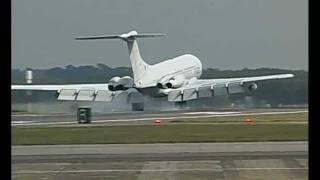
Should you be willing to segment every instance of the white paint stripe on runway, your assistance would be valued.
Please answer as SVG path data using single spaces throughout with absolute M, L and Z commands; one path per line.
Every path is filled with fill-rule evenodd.
M 180 119 L 194 119 L 198 118 L 217 117 L 222 117 L 241 116 L 263 115 L 282 114 L 292 114 L 308 112 L 308 110 L 303 110 L 305 111 L 296 111 L 276 112 L 271 112 L 251 113 L 246 113 L 232 114 L 212 115 L 191 116 L 186 116 L 160 117 L 146 118 L 126 119 L 119 119 L 101 120 L 97 120 L 91 122 L 93 123 L 114 122 L 121 122 L 140 121 L 148 121 L 157 119 L 161 120 Z M 69 122 L 55 122 L 43 123 L 39 122 L 39 123 L 19 124 L 15 124 L 11 126 L 26 125 L 50 125 L 69 124 L 77 124 L 76 122 L 72 122 L 68 121 Z
M 37 122 L 35 121 L 13 121 L 10 123 L 15 124 L 24 124 Z
M 11 124 L 11 126 L 18 126 L 22 125 L 20 126 L 24 125 L 22 126 L 31 125 L 52 125 L 67 124 L 77 124 L 76 122 L 72 122 L 68 121 L 70 122 L 50 122 L 46 123 L 38 122 L 23 124 Z
M 234 122 L 216 122 L 218 123 L 214 122 L 210 123 L 211 122 L 205 123 L 207 122 L 201 123 L 202 122 L 196 123 L 198 122 L 186 123 L 185 122 L 182 124 L 187 125 L 211 125 L 215 124 L 216 125 L 220 125 L 224 124 L 222 125 L 235 124 L 239 124 L 248 123 L 248 122 L 236 121 L 238 122 L 232 121 Z M 254 122 L 250 122 L 252 124 L 257 124 L 255 123 L 264 124 L 308 124 L 308 122 L 295 122 L 297 121 L 291 122 L 270 122 L 260 121 L 256 121 Z
M 221 171 L 221 168 L 217 169 L 214 168 L 210 169 L 202 168 L 204 169 L 198 168 L 195 168 L 191 169 L 109 169 L 103 170 L 105 169 L 99 170 L 63 170 L 55 171 L 57 170 L 47 171 L 34 171 L 22 170 L 14 172 L 12 173 L 15 174 L 39 174 L 58 173 L 90 173 L 109 172 L 169 172 L 188 171 Z M 255 168 L 225 168 L 222 170 L 227 171 L 239 171 L 243 170 L 252 171 L 271 170 L 308 170 L 308 167 L 287 168 L 273 168 L 267 167 L 261 168 L 257 168 L 253 167 Z
M 50 117 L 58 116 L 73 115 L 71 114 L 11 114 L 12 117 L 48 117 L 52 116 Z
M 185 114 L 191 115 L 204 114 L 208 114 L 217 115 L 232 114 L 237 114 L 240 112 L 208 112 L 205 111 L 201 112 L 194 112 L 182 113 Z

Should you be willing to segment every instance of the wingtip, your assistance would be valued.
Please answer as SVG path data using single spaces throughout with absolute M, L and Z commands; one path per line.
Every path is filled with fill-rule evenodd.
M 77 40 L 83 40 L 85 38 L 79 37 L 75 37 L 72 39 Z

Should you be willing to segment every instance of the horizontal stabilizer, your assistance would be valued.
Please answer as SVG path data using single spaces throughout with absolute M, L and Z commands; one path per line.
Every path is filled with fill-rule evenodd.
M 134 35 L 134 37 L 139 38 L 154 37 L 164 36 L 167 34 L 156 33 L 152 33 L 150 34 L 140 34 Z
M 84 37 L 80 37 L 74 38 L 77 40 L 87 40 L 102 39 L 120 39 L 120 36 L 116 35 L 106 35 L 104 36 L 92 36 Z
M 78 37 L 74 39 L 79 40 L 87 40 L 104 39 L 121 39 L 126 40 L 138 38 L 156 37 L 160 36 L 164 36 L 167 34 L 157 33 L 149 33 L 139 34 L 135 31 L 131 31 L 131 32 L 119 35 L 104 35 L 94 36 Z

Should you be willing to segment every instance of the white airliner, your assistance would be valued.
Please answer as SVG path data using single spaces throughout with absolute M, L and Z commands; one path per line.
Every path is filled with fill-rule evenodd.
M 157 64 L 150 65 L 143 60 L 140 54 L 137 42 L 137 38 L 142 38 L 162 36 L 166 34 L 138 34 L 135 30 L 131 32 L 119 35 L 94 36 L 74 38 L 80 40 L 109 39 L 120 39 L 126 42 L 128 47 L 133 73 L 133 78 L 128 76 L 122 77 L 115 77 L 111 78 L 108 84 L 80 84 L 58 85 L 12 85 L 11 88 L 15 90 L 41 90 L 56 91 L 58 94 L 58 100 L 85 101 L 101 101 L 110 102 L 120 94 L 127 94 L 127 103 L 132 103 L 133 110 L 143 110 L 143 96 L 148 96 L 156 98 L 166 96 L 168 97 L 168 101 L 172 101 L 183 104 L 187 101 L 201 98 L 241 93 L 246 90 L 255 90 L 257 86 L 256 82 L 263 80 L 289 78 L 293 77 L 293 74 L 283 74 L 263 76 L 234 78 L 212 79 L 199 79 L 202 73 L 202 63 L 195 55 L 187 54 L 163 61 Z

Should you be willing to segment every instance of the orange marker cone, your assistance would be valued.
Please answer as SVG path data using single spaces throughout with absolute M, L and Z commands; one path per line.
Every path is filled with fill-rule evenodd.
M 155 122 L 153 123 L 157 124 L 161 124 L 161 120 L 158 119 L 153 121 Z
M 251 118 L 249 117 L 250 118 L 246 118 L 245 121 L 247 123 L 252 123 L 253 122 Z

